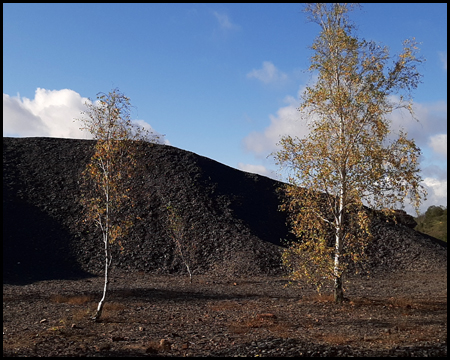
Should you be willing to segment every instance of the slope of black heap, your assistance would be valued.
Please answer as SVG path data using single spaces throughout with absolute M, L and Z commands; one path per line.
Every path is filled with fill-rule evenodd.
M 275 190 L 283 184 L 266 177 L 237 170 L 196 154 L 166 145 L 145 144 L 134 192 L 135 206 L 127 211 L 138 217 L 127 238 L 122 241 L 123 252 L 114 246 L 113 265 L 123 270 L 168 273 L 186 271 L 176 251 L 167 226 L 167 205 L 171 205 L 188 224 L 184 239 L 191 244 L 194 273 L 210 273 L 228 275 L 276 274 L 282 272 L 280 257 L 282 240 L 290 238 L 285 215 L 278 211 L 279 199 Z M 3 138 L 3 282 L 27 282 L 45 279 L 59 279 L 100 274 L 104 271 L 103 243 L 98 228 L 81 226 L 82 210 L 80 203 L 80 175 L 93 153 L 93 141 L 51 138 Z M 369 250 L 371 257 L 366 267 L 373 271 L 446 267 L 447 257 L 446 243 L 431 239 L 406 226 L 379 221 L 373 225 L 376 232 L 375 240 Z

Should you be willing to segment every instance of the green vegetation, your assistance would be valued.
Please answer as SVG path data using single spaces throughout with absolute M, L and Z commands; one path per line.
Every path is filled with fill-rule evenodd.
M 447 207 L 441 206 L 435 206 L 433 205 L 428 208 L 426 212 L 421 214 L 415 219 L 418 225 L 414 229 L 421 232 L 447 242 Z

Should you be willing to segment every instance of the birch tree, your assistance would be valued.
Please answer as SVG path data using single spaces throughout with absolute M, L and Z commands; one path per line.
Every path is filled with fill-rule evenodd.
M 101 93 L 97 94 L 97 103 L 86 103 L 87 109 L 79 120 L 83 125 L 80 129 L 89 131 L 95 140 L 94 153 L 82 174 L 82 202 L 85 212 L 84 222 L 93 223 L 99 228 L 101 233 L 104 253 L 104 287 L 102 297 L 98 304 L 97 310 L 92 319 L 98 320 L 101 316 L 109 283 L 109 271 L 112 261 L 111 245 L 116 244 L 123 250 L 121 241 L 127 234 L 133 223 L 132 217 L 123 214 L 130 212 L 124 210 L 129 209 L 134 205 L 130 194 L 134 173 L 137 163 L 137 152 L 142 141 L 154 142 L 158 139 L 148 131 L 135 125 L 131 122 L 130 115 L 131 106 L 130 99 L 121 93 L 117 88 L 107 94 Z
M 190 283 L 192 283 L 192 267 L 195 257 L 195 244 L 189 241 L 188 236 L 189 227 L 186 221 L 182 217 L 175 207 L 169 203 L 169 204 L 166 208 L 168 213 L 167 222 L 171 237 L 176 249 L 176 253 L 184 264 L 188 273 Z
M 350 261 L 357 262 L 362 260 L 367 246 L 372 236 L 370 230 L 371 217 L 364 205 L 383 212 L 387 215 L 393 215 L 396 207 L 403 207 L 406 199 L 417 209 L 426 193 L 421 184 L 418 161 L 421 151 L 403 128 L 395 135 L 388 115 L 397 110 L 405 111 L 415 118 L 412 105 L 412 92 L 419 84 L 421 76 L 416 66 L 424 60 L 417 57 L 418 48 L 415 39 L 404 40 L 402 52 L 397 56 L 391 56 L 388 49 L 374 42 L 359 39 L 354 33 L 354 27 L 347 16 L 353 5 L 338 3 L 306 4 L 305 10 L 311 21 L 319 25 L 321 31 L 311 47 L 313 51 L 309 70 L 317 75 L 317 80 L 303 92 L 299 109 L 304 126 L 308 126 L 309 134 L 301 138 L 288 136 L 282 136 L 279 144 L 281 149 L 273 155 L 278 165 L 289 173 L 288 183 L 284 189 L 285 199 L 280 208 L 288 212 L 292 231 L 299 241 L 292 243 L 283 255 L 284 264 L 291 270 L 292 280 L 306 279 L 319 287 L 330 281 L 334 284 L 335 301 L 339 303 L 344 300 L 342 277 Z

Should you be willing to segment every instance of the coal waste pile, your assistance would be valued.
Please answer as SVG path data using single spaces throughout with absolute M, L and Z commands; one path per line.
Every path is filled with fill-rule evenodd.
M 293 240 L 286 222 L 286 214 L 277 210 L 280 203 L 278 188 L 284 184 L 266 177 L 238 170 L 202 156 L 167 145 L 144 143 L 142 147 L 133 189 L 134 207 L 123 210 L 136 219 L 127 237 L 122 240 L 123 250 L 113 245 L 113 268 L 135 272 L 139 271 L 159 273 L 185 273 L 186 269 L 176 250 L 168 224 L 168 205 L 174 208 L 185 223 L 184 240 L 189 246 L 193 275 L 206 273 L 227 276 L 275 275 L 285 272 L 280 261 L 285 239 Z M 101 234 L 97 227 L 83 224 L 83 208 L 81 204 L 81 175 L 94 151 L 94 140 L 86 140 L 51 138 L 15 138 L 3 137 L 3 283 L 25 283 L 40 280 L 65 279 L 103 274 L 104 268 L 104 255 Z M 365 266 L 372 271 L 384 271 L 446 267 L 447 259 L 446 243 L 412 230 L 415 224 L 413 217 L 405 215 L 398 224 L 379 219 L 372 224 L 375 237 L 369 249 L 370 259 Z

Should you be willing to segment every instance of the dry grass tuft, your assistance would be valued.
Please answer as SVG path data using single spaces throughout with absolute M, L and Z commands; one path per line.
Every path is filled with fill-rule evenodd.
M 369 306 L 373 305 L 373 300 L 370 299 L 365 297 L 360 297 L 362 298 L 352 298 L 349 304 L 353 306 Z
M 87 295 L 65 296 L 57 294 L 55 295 L 51 295 L 50 297 L 50 301 L 58 303 L 66 303 L 74 305 L 80 305 L 93 301 L 93 297 L 88 295 Z
M 87 318 L 92 316 L 94 312 L 94 307 L 86 309 L 81 309 L 75 310 L 72 314 L 71 320 L 76 322 L 81 321 Z
M 241 319 L 233 322 L 228 325 L 229 331 L 239 334 L 245 333 L 252 329 L 264 327 L 268 327 L 274 323 L 274 319 L 270 319 L 254 316 L 253 317 Z
M 7 341 L 3 340 L 3 351 L 7 350 L 15 352 L 20 352 L 21 349 L 35 348 L 37 341 L 36 337 L 34 333 L 30 331 L 23 331 L 22 333 L 16 334 L 13 338 L 9 338 Z
M 320 340 L 329 344 L 336 345 L 344 345 L 349 343 L 353 341 L 354 340 L 352 337 L 346 336 L 339 334 L 322 334 L 318 336 L 319 340 Z
M 267 329 L 281 337 L 288 337 L 292 329 L 292 325 L 279 320 L 274 314 L 268 313 L 262 313 L 254 316 L 248 317 L 244 317 L 238 320 L 232 322 L 228 324 L 228 328 L 230 332 L 237 334 L 244 334 L 254 329 Z
M 114 316 L 119 312 L 127 308 L 124 304 L 116 302 L 107 302 L 107 300 L 104 304 L 102 313 L 101 318 L 101 320 L 108 321 L 113 321 Z
M 97 303 L 92 296 L 70 296 L 54 295 L 50 297 L 51 301 L 58 303 L 66 303 L 74 305 L 82 305 L 87 303 L 88 307 L 77 309 L 73 309 L 71 316 L 71 321 L 80 321 L 91 317 L 95 312 L 97 307 Z M 116 302 L 111 302 L 105 301 L 103 309 L 102 318 L 107 319 L 114 315 L 119 311 L 123 310 L 127 308 L 124 304 Z
M 397 298 L 392 297 L 387 300 L 387 304 L 386 305 L 393 307 L 402 308 L 411 309 L 412 305 L 411 304 L 413 303 L 411 299 L 401 297 L 397 297 Z
M 123 310 L 127 308 L 124 304 L 115 302 L 105 302 L 104 305 L 103 309 L 106 310 L 114 311 L 118 311 Z
M 308 302 L 328 303 L 334 303 L 334 296 L 333 294 L 315 293 L 315 294 L 308 296 L 306 296 L 302 299 Z

